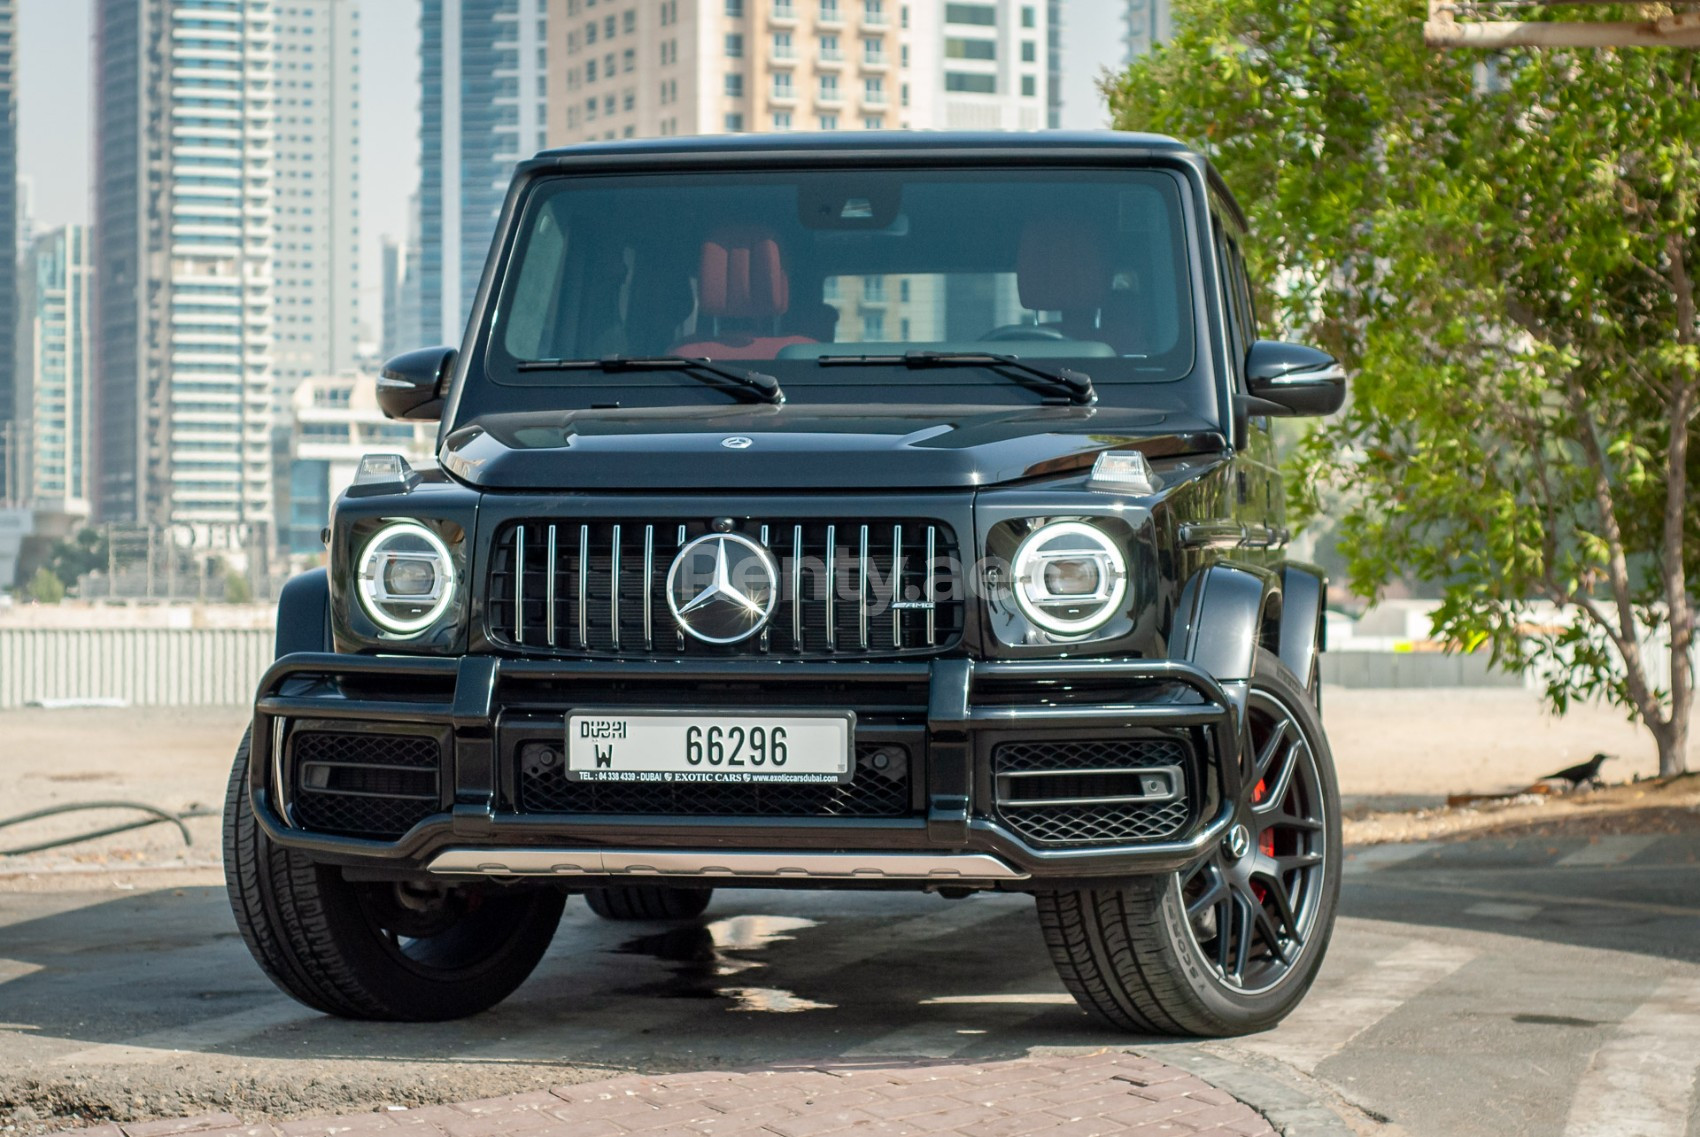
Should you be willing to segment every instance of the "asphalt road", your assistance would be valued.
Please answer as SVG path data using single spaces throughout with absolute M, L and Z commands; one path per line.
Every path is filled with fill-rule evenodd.
M 501 1009 L 465 1022 L 425 1026 L 353 1024 L 313 1015 L 277 994 L 251 963 L 212 880 L 171 889 L 0 893 L 0 1126 L 76 1109 L 93 1116 L 165 1115 L 223 1108 L 288 1115 L 477 1097 L 605 1075 L 609 1069 L 668 1071 L 840 1056 L 1009 1057 L 1048 1047 L 1128 1046 L 1198 1071 L 1241 1096 L 1261 1078 L 1335 1107 L 1358 1131 L 1431 1137 L 1700 1137 L 1700 838 L 1691 835 L 1486 841 L 1446 846 L 1389 846 L 1355 855 L 1348 868 L 1343 917 L 1321 979 L 1304 1006 L 1275 1032 L 1226 1044 L 1130 1039 L 1097 1029 L 1071 1003 L 1049 967 L 1029 902 L 1020 897 L 939 898 L 904 895 L 722 891 L 704 919 L 687 927 L 608 925 L 574 900 L 553 949 L 531 982 Z

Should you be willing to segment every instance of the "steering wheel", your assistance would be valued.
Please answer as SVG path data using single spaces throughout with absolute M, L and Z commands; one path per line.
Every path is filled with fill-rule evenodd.
M 996 328 L 979 337 L 979 342 L 994 341 L 1058 341 L 1072 339 L 1058 328 L 1040 325 L 1016 324 Z

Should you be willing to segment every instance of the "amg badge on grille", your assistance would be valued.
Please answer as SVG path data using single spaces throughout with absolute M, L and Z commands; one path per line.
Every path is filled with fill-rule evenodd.
M 667 582 L 667 604 L 681 629 L 700 641 L 713 644 L 735 644 L 759 632 L 772 615 L 777 599 L 780 569 L 768 549 L 741 535 L 715 533 L 696 539 L 680 550 L 669 571 Z

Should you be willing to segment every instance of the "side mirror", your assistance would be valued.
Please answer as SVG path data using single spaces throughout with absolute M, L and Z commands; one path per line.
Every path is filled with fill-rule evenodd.
M 403 353 L 385 362 L 377 380 L 377 395 L 380 408 L 386 417 L 399 420 L 436 421 L 440 416 L 448 378 L 458 354 L 453 347 L 435 347 Z
M 1335 413 L 1343 403 L 1346 392 L 1346 377 L 1342 366 L 1329 354 L 1308 346 L 1261 339 L 1250 346 L 1245 361 L 1248 391 L 1251 396 L 1274 406 L 1259 412 L 1287 416 L 1320 416 Z

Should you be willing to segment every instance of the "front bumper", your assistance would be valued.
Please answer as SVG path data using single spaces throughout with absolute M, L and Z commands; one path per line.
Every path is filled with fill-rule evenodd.
M 356 873 L 380 877 L 553 877 L 578 887 L 642 877 L 766 884 L 824 881 L 845 884 L 1029 889 L 1168 871 L 1186 864 L 1219 840 L 1231 822 L 1238 794 L 1237 721 L 1244 692 L 1186 664 L 1167 661 L 974 661 L 960 658 L 874 663 L 712 659 L 696 661 L 545 661 L 472 655 L 447 660 L 300 652 L 279 659 L 263 678 L 256 703 L 250 767 L 253 809 L 270 839 Z M 564 731 L 564 715 L 574 705 L 610 706 L 610 699 L 646 706 L 699 703 L 747 708 L 825 706 L 875 707 L 873 735 L 904 739 L 913 755 L 911 809 L 902 817 L 621 816 L 539 812 L 522 801 L 518 751 L 522 741 Z M 1188 739 L 1188 816 L 1183 826 L 1161 839 L 1051 848 L 1025 838 L 1000 810 L 991 754 L 999 743 L 1131 736 L 1157 731 Z M 288 740 L 302 727 L 360 733 L 402 729 L 435 739 L 443 754 L 438 808 L 394 841 L 335 835 L 304 827 L 293 807 Z

